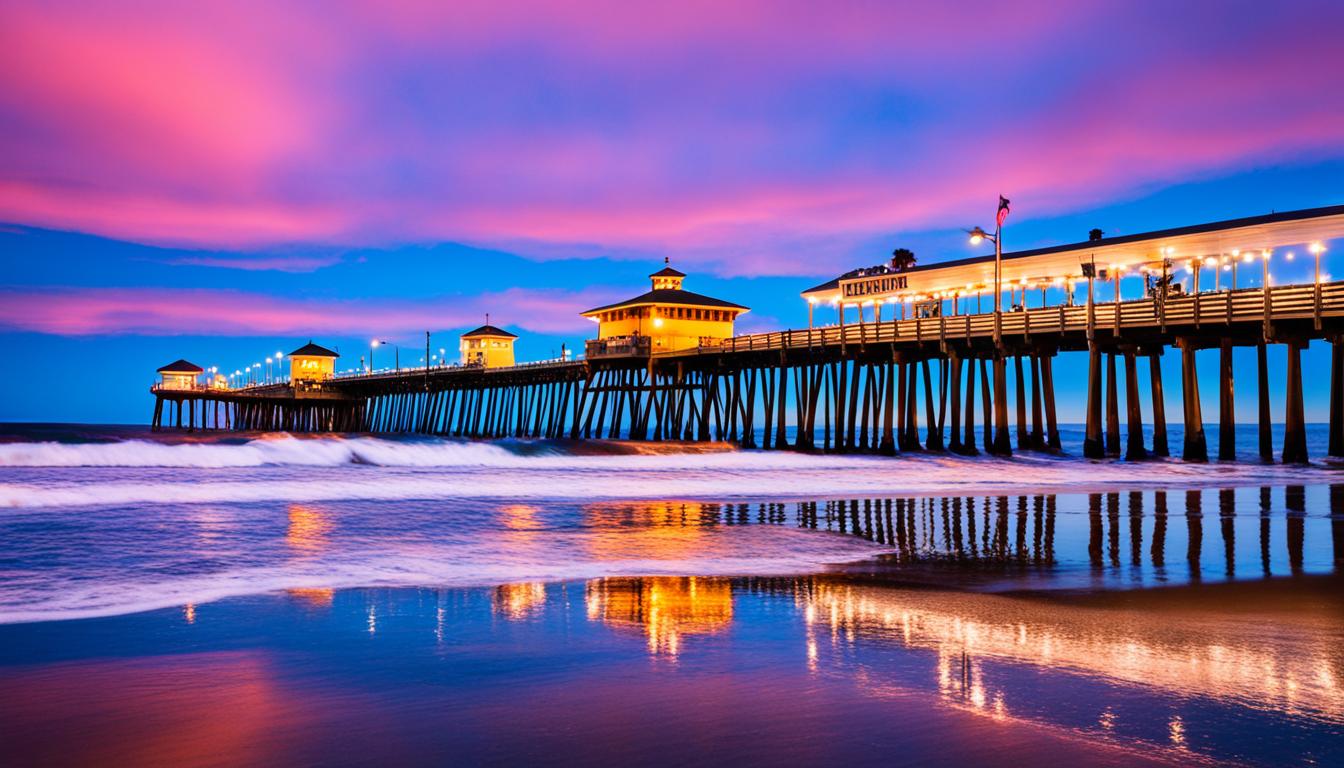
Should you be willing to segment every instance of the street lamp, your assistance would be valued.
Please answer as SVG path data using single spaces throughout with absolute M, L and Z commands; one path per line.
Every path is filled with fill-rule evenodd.
M 369 369 L 371 375 L 374 371 L 374 351 L 383 342 L 377 339 L 373 339 L 370 344 Z
M 993 305 L 994 319 L 994 327 L 993 336 L 996 346 L 1001 342 L 1001 305 L 1002 275 L 1001 266 L 1002 256 L 1001 235 L 1003 222 L 1008 212 L 1008 200 L 1000 195 L 1000 202 L 998 212 L 996 216 L 996 227 L 993 235 L 978 226 L 968 230 L 971 245 L 978 245 L 985 240 L 989 240 L 995 244 L 994 277 L 994 289 L 995 297 Z
M 278 382 L 283 380 L 283 376 L 281 366 L 281 362 L 283 355 L 280 351 L 277 351 L 274 356 L 275 362 L 276 380 Z
M 272 357 L 265 357 L 266 369 L 266 383 L 270 384 L 272 377 Z
M 997 226 L 994 234 L 990 234 L 978 226 L 968 231 L 971 245 L 978 245 L 987 239 L 995 244 L 994 279 L 994 289 L 995 297 L 993 305 L 994 323 L 994 340 L 997 345 L 1001 340 L 1001 264 L 1002 252 L 1000 238 L 1001 231 Z
M 977 225 L 969 231 L 971 245 L 977 245 L 987 239 L 991 240 L 995 246 L 994 272 L 993 339 L 996 350 L 993 363 L 995 394 L 994 433 L 990 452 L 1005 456 L 1012 454 L 1008 436 L 1006 373 L 1005 360 L 1002 351 L 1001 309 L 1002 305 L 1002 246 L 1001 242 L 1002 226 L 1009 212 L 1009 200 L 1000 195 L 995 221 L 996 227 L 993 236 Z

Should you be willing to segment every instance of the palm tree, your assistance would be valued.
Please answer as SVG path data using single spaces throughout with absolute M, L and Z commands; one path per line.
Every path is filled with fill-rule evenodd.
M 892 253 L 891 265 L 894 270 L 899 272 L 908 270 L 914 266 L 916 262 L 916 256 L 911 250 L 904 248 L 896 248 Z

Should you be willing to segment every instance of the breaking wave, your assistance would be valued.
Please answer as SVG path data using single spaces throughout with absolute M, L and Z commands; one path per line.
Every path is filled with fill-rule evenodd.
M 61 507 L 107 505 L 470 498 L 505 499 L 793 498 L 859 493 L 911 494 L 1083 490 L 1145 487 L 1317 483 L 1339 476 L 1332 469 L 1246 463 L 1187 464 L 1179 461 L 1089 462 L 1075 458 L 1024 454 L 1008 459 L 913 453 L 896 458 L 867 455 L 821 455 L 786 452 L 647 446 L 510 441 L 491 443 L 444 440 L 276 436 L 232 444 L 169 444 L 137 439 L 103 444 L 17 443 L 0 445 L 0 481 L 0 496 L 0 508 Z

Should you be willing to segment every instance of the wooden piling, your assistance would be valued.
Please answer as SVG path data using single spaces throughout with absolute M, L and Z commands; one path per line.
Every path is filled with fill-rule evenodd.
M 1331 348 L 1331 365 L 1329 397 L 1328 451 L 1327 455 L 1331 457 L 1344 457 L 1344 337 L 1334 336 L 1329 341 Z
M 1306 441 L 1300 356 L 1300 352 L 1303 342 L 1296 340 L 1292 340 L 1287 343 L 1284 443 L 1281 457 L 1282 463 L 1308 463 Z
M 1183 460 L 1191 462 L 1207 462 L 1207 449 L 1203 426 L 1195 358 L 1196 351 L 1190 340 L 1181 340 L 1182 364 L 1182 386 L 1184 421 L 1184 441 Z
M 1105 454 L 1110 457 L 1120 457 L 1120 432 L 1118 406 L 1118 389 L 1116 359 L 1116 353 L 1112 351 L 1106 354 L 1107 377 L 1106 388 L 1106 417 Z
M 1234 461 L 1236 457 L 1235 440 L 1235 424 L 1233 358 L 1232 340 L 1224 337 L 1220 343 L 1220 401 L 1219 424 L 1219 445 L 1218 460 L 1223 461 Z
M 1006 379 L 1006 359 L 1001 351 L 996 351 L 994 358 L 994 419 L 995 423 L 994 436 L 991 453 L 1002 456 L 1010 456 L 1012 452 L 1008 431 L 1008 423 Z
M 1094 344 L 1089 351 L 1085 432 L 1083 447 L 1083 455 L 1087 458 L 1104 458 L 1105 450 L 1102 438 L 1102 395 L 1101 352 Z
M 1137 373 L 1136 357 L 1134 350 L 1126 350 L 1124 354 L 1126 390 L 1127 430 L 1127 442 L 1125 459 L 1131 461 L 1146 458 L 1147 454 L 1144 446 L 1141 407 Z

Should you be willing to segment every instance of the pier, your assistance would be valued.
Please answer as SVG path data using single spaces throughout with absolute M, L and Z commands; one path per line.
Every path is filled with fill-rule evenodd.
M 918 267 L 860 270 L 804 292 L 809 328 L 739 335 L 695 331 L 689 346 L 661 346 L 663 339 L 638 324 L 589 342 L 585 359 L 505 366 L 433 366 L 241 388 L 155 387 L 154 428 L 406 433 L 474 438 L 616 439 L 638 441 L 725 441 L 749 448 L 893 454 L 916 450 L 1009 455 L 1015 450 L 1059 451 L 1058 397 L 1086 400 L 1085 456 L 1092 458 L 1178 455 L 1191 462 L 1235 459 L 1235 386 L 1256 386 L 1259 458 L 1276 460 L 1271 428 L 1270 381 L 1282 377 L 1284 434 L 1278 459 L 1290 463 L 1307 462 L 1301 351 L 1313 342 L 1331 345 L 1330 376 L 1309 384 L 1329 387 L 1329 455 L 1344 456 L 1344 283 L 1321 275 L 1322 242 L 1344 235 L 1344 205 L 1188 227 Z M 587 313 L 604 323 L 730 324 L 746 307 L 679 291 L 682 274 L 665 266 L 647 295 Z M 1194 353 L 1219 349 L 1217 433 L 1210 451 Z M 1180 355 L 1182 445 L 1169 445 L 1160 356 Z M 1275 284 L 1269 267 L 1287 246 L 1316 261 L 1315 280 L 1308 284 Z M 1057 393 L 1053 365 L 1061 352 L 1085 353 L 1087 373 L 1084 393 Z M 1256 348 L 1254 380 L 1231 364 L 1237 346 Z M 1267 347 L 1280 344 L 1287 354 L 1284 370 L 1269 370 Z M 834 307 L 837 325 L 816 327 L 813 313 Z M 1193 291 L 1175 289 L 1174 276 L 1184 268 L 1193 279 Z M 685 314 L 658 308 L 676 303 L 684 295 Z M 1007 312 L 994 299 L 1006 290 L 1011 298 Z M 1144 416 L 1151 422 L 1152 438 L 1145 443 Z

